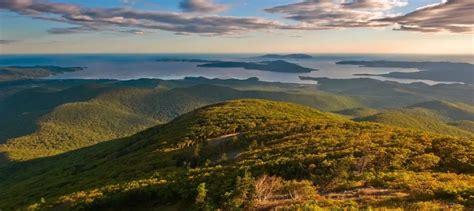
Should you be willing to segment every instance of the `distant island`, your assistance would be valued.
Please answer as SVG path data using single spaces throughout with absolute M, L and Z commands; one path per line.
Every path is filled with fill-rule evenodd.
M 274 59 L 309 59 L 314 58 L 310 55 L 304 54 L 271 54 L 267 54 L 262 56 L 257 57 L 257 58 Z
M 256 70 L 276 72 L 287 73 L 308 73 L 312 71 L 316 71 L 318 70 L 305 67 L 292 63 L 281 60 L 274 61 L 252 62 L 216 62 L 198 65 L 198 67 L 217 68 L 242 68 L 250 70 Z
M 195 59 L 190 59 L 172 58 L 161 58 L 156 60 L 158 62 L 181 62 L 198 63 L 203 63 L 218 62 L 222 62 L 217 60 L 213 60 Z
M 326 77 L 319 77 L 303 76 L 299 76 L 300 81 L 301 80 L 308 81 L 316 81 L 320 80 L 327 79 Z
M 71 72 L 80 71 L 84 69 L 83 67 L 70 67 L 48 66 L 5 66 L 0 68 L 0 82 L 7 81 L 24 79 L 45 77 L 53 75 L 62 74 L 67 72 Z
M 156 60 L 158 62 L 176 62 L 199 63 L 204 63 L 197 65 L 197 67 L 218 68 L 242 68 L 250 70 L 256 70 L 276 72 L 289 73 L 308 73 L 312 71 L 318 71 L 315 69 L 303 67 L 297 64 L 292 63 L 281 60 L 270 61 L 252 62 L 225 61 L 215 60 L 194 59 L 172 58 L 161 58 Z M 269 54 L 259 58 L 263 58 L 266 56 L 274 58 L 273 56 L 289 57 L 298 58 L 296 57 L 302 58 L 309 55 L 300 54 L 280 55 L 273 54 Z
M 474 84 L 474 65 L 467 63 L 439 62 L 416 62 L 394 61 L 385 61 L 342 61 L 335 63 L 341 65 L 357 65 L 363 67 L 378 68 L 376 67 L 387 68 L 414 68 L 420 70 L 419 72 L 391 72 L 387 74 L 354 74 L 360 76 L 379 76 L 395 78 L 410 79 L 416 79 L 451 82 L 461 82 L 469 84 Z

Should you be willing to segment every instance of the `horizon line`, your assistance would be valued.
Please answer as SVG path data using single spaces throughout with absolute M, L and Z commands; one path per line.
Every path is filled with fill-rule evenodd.
M 0 51 L 0 56 L 30 55 L 146 55 L 169 54 L 175 54 L 206 55 L 230 55 L 261 54 L 293 54 L 324 55 L 418 55 L 441 56 L 445 55 L 448 56 L 474 56 L 474 52 L 470 54 L 452 54 L 446 53 L 442 54 L 434 53 L 389 53 L 383 52 L 377 53 L 365 53 L 361 52 L 353 53 L 338 53 L 330 52 L 326 53 L 322 52 L 208 52 L 204 53 L 192 52 L 156 52 L 152 53 L 148 52 L 79 52 L 57 53 L 1 53 Z

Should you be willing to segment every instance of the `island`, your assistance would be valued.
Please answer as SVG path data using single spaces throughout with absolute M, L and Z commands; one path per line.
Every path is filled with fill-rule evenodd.
M 0 66 L 0 82 L 16 80 L 25 79 L 38 78 L 45 77 L 53 75 L 62 74 L 67 72 L 71 72 L 80 71 L 84 69 L 83 67 L 70 67 L 48 66 Z
M 309 59 L 314 58 L 310 55 L 306 54 L 272 54 L 268 54 L 261 56 L 257 57 L 257 58 L 274 59 Z
M 362 67 L 379 68 L 414 68 L 421 71 L 415 72 L 392 72 L 385 74 L 353 74 L 360 76 L 380 76 L 393 78 L 410 79 L 415 79 L 439 81 L 450 82 L 459 82 L 469 84 L 474 84 L 474 65 L 469 63 L 441 62 L 418 62 L 396 61 L 385 61 L 342 61 L 335 63 L 341 65 L 357 65 Z
M 250 70 L 256 70 L 276 72 L 285 73 L 308 73 L 312 71 L 317 71 L 317 69 L 314 69 L 300 66 L 300 65 L 288 62 L 281 60 L 277 60 L 275 61 L 249 62 L 217 62 L 209 63 L 198 65 L 198 67 L 215 68 L 242 68 Z
M 198 63 L 203 63 L 218 62 L 222 62 L 217 60 L 213 60 L 195 59 L 191 59 L 173 58 L 161 58 L 156 60 L 158 62 L 181 62 Z

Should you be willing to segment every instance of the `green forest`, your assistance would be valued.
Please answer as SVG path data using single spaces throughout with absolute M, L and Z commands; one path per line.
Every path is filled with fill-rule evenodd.
M 178 116 L 204 106 L 228 100 L 247 98 L 265 99 L 296 103 L 331 112 L 356 121 L 368 121 L 448 135 L 472 137 L 474 132 L 473 125 L 474 110 L 468 97 L 474 89 L 471 85 L 446 85 L 432 86 L 417 84 L 401 84 L 390 82 L 383 82 L 370 79 L 353 79 L 343 80 L 321 79 L 318 86 L 309 85 L 303 86 L 279 83 L 263 82 L 254 79 L 242 80 L 213 80 L 202 78 L 188 78 L 184 80 L 167 81 L 154 79 L 146 79 L 127 81 L 104 80 L 20 81 L 13 84 L 0 84 L 0 88 L 6 96 L 0 97 L 0 113 L 4 116 L 0 120 L 0 144 L 0 152 L 3 152 L 3 160 L 18 161 L 53 155 L 136 133 L 154 125 L 168 122 Z
M 280 102 L 261 100 L 237 100 L 204 107 L 180 116 L 169 123 L 149 128 L 132 136 L 106 142 L 55 156 L 7 165 L 0 169 L 0 185 L 4 187 L 0 197 L 0 206 L 5 208 L 54 209 L 117 209 L 158 207 L 164 209 L 268 209 L 273 208 L 294 209 L 345 208 L 395 208 L 400 207 L 411 209 L 467 208 L 473 206 L 474 141 L 470 138 L 447 136 L 365 122 L 358 123 L 337 115 L 298 105 Z
M 474 205 L 474 164 L 474 108 L 470 97 L 474 87 L 468 84 L 432 85 L 385 82 L 368 79 L 332 79 L 318 78 L 318 85 L 301 85 L 258 81 L 255 77 L 246 80 L 228 79 L 208 79 L 199 77 L 180 80 L 143 79 L 126 81 L 106 80 L 17 80 L 0 83 L 0 160 L 0 209 L 5 210 L 128 210 L 132 209 L 187 210 L 282 210 L 361 209 L 471 209 Z

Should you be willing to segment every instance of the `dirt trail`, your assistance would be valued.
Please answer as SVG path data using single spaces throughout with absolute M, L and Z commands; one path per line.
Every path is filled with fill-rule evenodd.
M 210 146 L 216 146 L 222 142 L 223 141 L 227 140 L 232 137 L 234 137 L 240 135 L 240 133 L 231 133 L 233 134 L 229 134 L 221 136 L 216 138 L 210 139 L 207 140 Z

